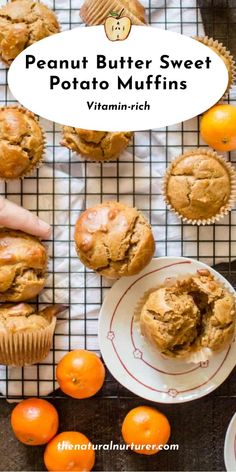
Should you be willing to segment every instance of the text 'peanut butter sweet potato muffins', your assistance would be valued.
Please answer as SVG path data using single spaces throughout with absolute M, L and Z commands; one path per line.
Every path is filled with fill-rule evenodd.
M 4 305 L 0 306 L 0 364 L 8 365 L 21 366 L 34 364 L 42 361 L 48 354 L 51 347 L 54 332 L 56 324 L 56 315 L 65 310 L 65 307 L 61 305 L 55 305 L 49 306 L 39 311 L 35 308 L 25 303 L 20 303 L 13 305 Z
M 216 153 L 210 150 L 200 148 L 195 150 L 187 152 L 175 159 L 168 167 L 165 175 L 163 189 L 163 194 L 169 209 L 174 211 L 176 215 L 185 221 L 192 224 L 211 224 L 218 220 L 229 212 L 234 204 L 236 197 L 235 171 L 232 165 Z
M 224 287 L 220 284 L 208 270 L 199 270 L 197 273 L 182 279 L 167 283 L 151 292 L 147 295 L 141 310 L 140 319 L 141 332 L 147 340 L 165 356 L 175 358 L 185 358 L 190 361 L 197 362 L 206 360 L 213 352 L 221 350 L 232 342 L 235 331 L 236 312 L 235 305 L 235 297 Z
M 86 159 L 93 161 L 98 161 L 100 162 L 113 160 L 118 158 L 121 153 L 127 148 L 133 135 L 131 132 L 108 132 L 87 130 L 65 126 L 63 129 L 63 139 L 61 142 L 62 145 L 77 153 L 82 155 Z
M 45 247 L 37 238 L 28 235 L 20 231 L 16 231 L 5 229 L 0 229 L 0 302 L 15 302 L 28 300 L 36 297 L 43 288 L 46 280 L 47 260 L 47 255 Z
M 37 119 L 35 115 L 22 107 L 0 107 L 0 179 L 7 180 L 12 180 L 21 178 L 30 173 L 34 168 L 38 167 L 43 157 L 45 143 L 44 142 L 44 135 Z
M 119 13 L 122 11 L 122 16 L 128 16 L 134 25 L 146 25 L 145 10 L 143 5 L 137 0 L 85 0 L 82 6 L 80 11 L 80 15 L 84 23 L 88 25 L 96 25 L 103 24 L 108 16 L 111 12 L 115 12 Z
M 150 262 L 155 250 L 155 244 L 151 228 L 142 214 L 135 208 L 131 208 L 124 204 L 112 201 L 100 204 L 83 212 L 77 221 L 75 229 L 75 242 L 79 258 L 84 265 L 109 278 L 118 278 L 122 276 L 130 276 L 138 273 Z
M 9 65 L 23 50 L 32 44 L 42 39 L 55 33 L 59 32 L 60 28 L 56 17 L 53 11 L 43 4 L 36 1 L 26 0 L 16 0 L 8 3 L 0 9 L 0 57 L 2 61 Z

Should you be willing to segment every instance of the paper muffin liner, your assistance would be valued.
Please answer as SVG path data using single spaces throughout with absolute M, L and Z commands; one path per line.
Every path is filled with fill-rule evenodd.
M 222 43 L 217 40 L 215 40 L 211 37 L 206 36 L 204 37 L 197 37 L 193 38 L 205 45 L 218 52 L 220 56 L 224 57 L 229 64 L 229 81 L 226 89 L 223 96 L 222 96 L 220 100 L 222 100 L 226 96 L 233 85 L 236 77 L 236 64 L 233 56 L 229 50 Z
M 236 322 L 234 335 L 231 341 L 217 350 L 213 350 L 209 347 L 205 347 L 197 348 L 197 345 L 191 352 L 191 350 L 185 354 L 178 356 L 168 356 L 163 353 L 156 347 L 156 351 L 165 359 L 176 361 L 182 361 L 187 363 L 187 364 L 191 363 L 198 364 L 202 362 L 207 362 L 214 354 L 218 354 L 227 347 L 231 345 L 236 335 Z M 149 344 L 153 345 L 141 332 L 140 322 L 140 318 L 142 309 L 151 293 L 152 293 L 161 288 L 170 287 L 175 284 L 179 281 L 187 280 L 195 274 L 190 273 L 186 273 L 186 274 L 179 276 L 168 278 L 162 283 L 146 291 L 143 295 L 138 301 L 135 308 L 134 313 L 134 321 L 138 329 L 140 334 Z M 236 298 L 235 294 L 230 291 L 218 278 L 214 276 L 214 278 L 224 290 L 234 296 L 236 304 Z
M 56 322 L 56 317 L 54 316 L 50 324 L 46 328 L 36 331 L 28 332 L 4 333 L 0 333 L 0 364 L 21 367 L 21 366 L 30 365 L 41 362 L 49 353 L 52 343 Z
M 215 223 L 225 216 L 230 212 L 234 205 L 236 200 L 236 172 L 234 168 L 231 163 L 227 161 L 223 156 L 217 154 L 216 152 L 209 148 L 197 148 L 197 149 L 183 153 L 183 154 L 175 158 L 169 165 L 164 176 L 162 184 L 162 193 L 168 209 L 173 212 L 174 212 L 176 216 L 186 223 L 194 225 L 207 225 Z M 183 157 L 187 157 L 192 155 L 205 155 L 216 159 L 224 166 L 228 173 L 230 178 L 230 184 L 231 190 L 228 202 L 223 206 L 217 214 L 209 218 L 205 219 L 190 219 L 184 216 L 174 208 L 171 204 L 167 195 L 167 186 L 169 178 L 170 178 L 172 169 L 174 164 L 178 163 Z
M 142 21 L 139 17 L 135 15 L 126 7 L 128 2 L 124 3 L 120 0 L 85 0 L 85 1 L 81 8 L 80 13 L 81 18 L 85 24 L 90 25 L 99 25 L 103 24 L 106 18 L 109 14 L 113 11 L 120 13 L 123 7 L 123 14 L 128 16 L 132 22 L 132 24 L 139 25 L 145 25 L 147 21 Z M 144 16 L 143 12 L 141 13 L 143 6 L 140 4 L 140 16 Z
M 60 141 L 60 145 L 67 148 L 72 154 L 72 156 L 75 155 L 75 156 L 80 158 L 81 162 L 86 163 L 94 163 L 101 164 L 106 163 L 104 164 L 112 163 L 116 162 L 120 157 L 128 148 L 130 145 L 132 141 L 134 136 L 134 132 L 129 132 L 132 133 L 131 137 L 129 138 L 129 142 L 127 146 L 124 148 L 122 152 L 115 157 L 107 159 L 98 159 L 90 158 L 85 156 L 81 153 L 74 150 L 68 147 L 65 140 L 64 139 L 64 134 L 62 129 L 62 140 Z
M 27 109 L 19 105 L 5 105 L 7 106 L 2 106 L 1 105 L 0 110 L 11 109 L 16 109 L 27 115 L 36 121 L 41 131 L 42 136 L 43 146 L 42 154 L 40 158 L 36 163 L 29 167 L 29 168 L 23 175 L 12 179 L 0 177 L 0 181 L 5 182 L 11 182 L 15 180 L 22 180 L 27 176 L 32 176 L 33 172 L 41 167 L 41 166 L 44 162 L 44 160 L 46 152 L 46 135 L 37 117 L 34 113 Z

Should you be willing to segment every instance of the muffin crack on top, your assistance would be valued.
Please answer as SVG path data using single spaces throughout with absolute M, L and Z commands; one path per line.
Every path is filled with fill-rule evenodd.
M 0 10 L 0 56 L 5 63 L 9 65 L 15 58 L 15 57 L 27 47 L 35 42 L 60 31 L 59 24 L 55 15 L 46 5 L 28 0 L 15 0 L 4 5 Z
M 87 159 L 95 161 L 107 161 L 115 159 L 127 148 L 133 135 L 133 132 L 116 132 L 100 131 L 88 130 L 67 126 L 63 126 L 63 138 L 60 144 L 81 155 Z
M 0 107 L 0 178 L 7 180 L 21 178 L 28 174 L 37 166 L 41 163 L 43 156 L 45 144 L 45 140 L 43 132 L 35 115 L 27 110 L 18 106 Z
M 232 165 L 221 156 L 211 150 L 201 148 L 187 152 L 177 158 L 171 163 L 167 169 L 164 180 L 163 191 L 165 200 L 169 208 L 175 211 L 176 215 L 180 217 L 185 221 L 195 224 L 208 224 L 212 223 L 229 212 L 234 203 L 236 196 L 235 175 L 235 171 Z
M 135 238 L 137 231 L 139 217 L 137 216 L 133 223 L 132 228 L 127 228 L 127 232 L 124 236 L 120 250 L 117 254 L 111 254 L 109 246 L 104 239 L 103 244 L 107 254 L 107 265 L 101 267 L 97 267 L 97 271 L 99 272 L 105 269 L 109 269 L 113 263 L 120 262 L 118 263 L 123 263 L 126 268 L 132 265 L 132 261 L 135 256 L 135 250 L 138 244 L 138 237 L 134 242 L 132 238 Z M 145 224 L 145 222 L 142 223 Z
M 43 288 L 45 284 L 47 265 L 48 260 L 46 250 L 42 243 L 36 238 L 28 235 L 19 231 L 0 229 L 0 302 L 12 301 L 11 302 L 28 300 L 34 298 Z
M 117 278 L 123 276 L 134 275 L 143 269 L 150 261 L 154 253 L 155 247 L 154 238 L 150 226 L 141 213 L 135 208 L 131 208 L 124 204 L 110 201 L 100 204 L 83 212 L 76 222 L 75 235 L 76 248 L 81 261 L 84 265 L 109 278 Z

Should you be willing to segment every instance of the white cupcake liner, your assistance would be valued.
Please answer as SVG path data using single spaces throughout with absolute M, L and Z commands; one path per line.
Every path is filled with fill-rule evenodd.
M 30 365 L 41 362 L 49 353 L 52 343 L 53 336 L 56 324 L 56 317 L 53 318 L 49 326 L 38 331 L 25 333 L 12 333 L 6 334 L 0 333 L 0 364 L 15 366 L 21 366 Z
M 217 222 L 229 213 L 233 207 L 235 203 L 236 199 L 236 172 L 232 164 L 224 159 L 223 156 L 219 155 L 211 149 L 207 148 L 197 148 L 197 149 L 186 152 L 176 158 L 171 162 L 166 171 L 162 184 L 162 191 L 163 197 L 169 210 L 175 213 L 176 216 L 186 223 L 194 225 L 209 225 Z M 230 177 L 231 185 L 231 191 L 229 199 L 227 203 L 222 207 L 218 213 L 210 218 L 204 219 L 190 219 L 184 216 L 174 208 L 171 204 L 167 195 L 167 183 L 172 171 L 173 165 L 180 161 L 183 157 L 187 157 L 192 155 L 205 155 L 217 159 L 226 169 Z
M 204 37 L 195 37 L 194 39 L 211 48 L 218 51 L 219 55 L 223 56 L 227 61 L 228 61 L 230 70 L 229 75 L 229 81 L 226 89 L 224 94 L 221 98 L 220 100 L 221 100 L 226 97 L 228 93 L 233 85 L 236 77 L 236 64 L 233 56 L 227 48 L 222 43 L 217 40 L 215 40 L 211 37 L 206 36 Z

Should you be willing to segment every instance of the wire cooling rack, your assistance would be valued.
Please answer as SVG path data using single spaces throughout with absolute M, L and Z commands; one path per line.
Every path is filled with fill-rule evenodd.
M 51 257 L 47 284 L 38 301 L 38 305 L 48 303 L 63 303 L 69 306 L 68 313 L 59 319 L 51 353 L 43 363 L 36 366 L 23 368 L 2 368 L 0 378 L 0 391 L 9 399 L 31 396 L 60 396 L 55 379 L 55 367 L 60 358 L 70 349 L 83 348 L 98 352 L 97 331 L 98 314 L 103 299 L 109 288 L 109 283 L 89 270 L 85 269 L 76 256 L 73 238 L 74 224 L 81 210 L 108 199 L 119 200 L 142 210 L 152 225 L 156 241 L 156 256 L 183 256 L 196 258 L 210 265 L 222 264 L 221 271 L 227 278 L 235 274 L 236 268 L 233 261 L 236 257 L 236 212 L 234 211 L 215 225 L 200 227 L 190 226 L 180 222 L 174 215 L 167 210 L 161 195 L 161 179 L 170 160 L 188 149 L 204 145 L 199 138 L 199 118 L 158 130 L 136 133 L 133 142 L 128 150 L 117 162 L 105 164 L 86 163 L 60 145 L 61 133 L 60 127 L 51 122 L 40 120 L 46 134 L 47 148 L 44 165 L 33 175 L 18 182 L 0 184 L 1 194 L 34 212 L 54 226 L 52 240 L 47 242 Z M 147 11 L 148 23 L 161 28 L 169 29 L 188 35 L 203 35 L 203 30 L 201 13 L 195 0 L 143 1 Z M 206 31 L 228 45 L 233 32 L 232 16 L 236 14 L 235 0 L 220 2 L 221 8 L 214 8 L 214 0 L 203 1 L 202 12 Z M 82 1 L 74 0 L 45 0 L 46 4 L 55 10 L 63 31 L 81 25 L 79 10 Z M 16 103 L 11 95 L 7 86 L 7 71 L 3 66 L 0 70 L 0 100 L 2 105 Z M 120 386 L 108 374 L 106 384 L 100 394 L 104 396 L 118 396 L 132 395 Z M 236 153 L 232 153 L 227 156 L 232 162 L 236 162 Z M 230 96 L 231 102 L 236 102 L 236 90 Z

